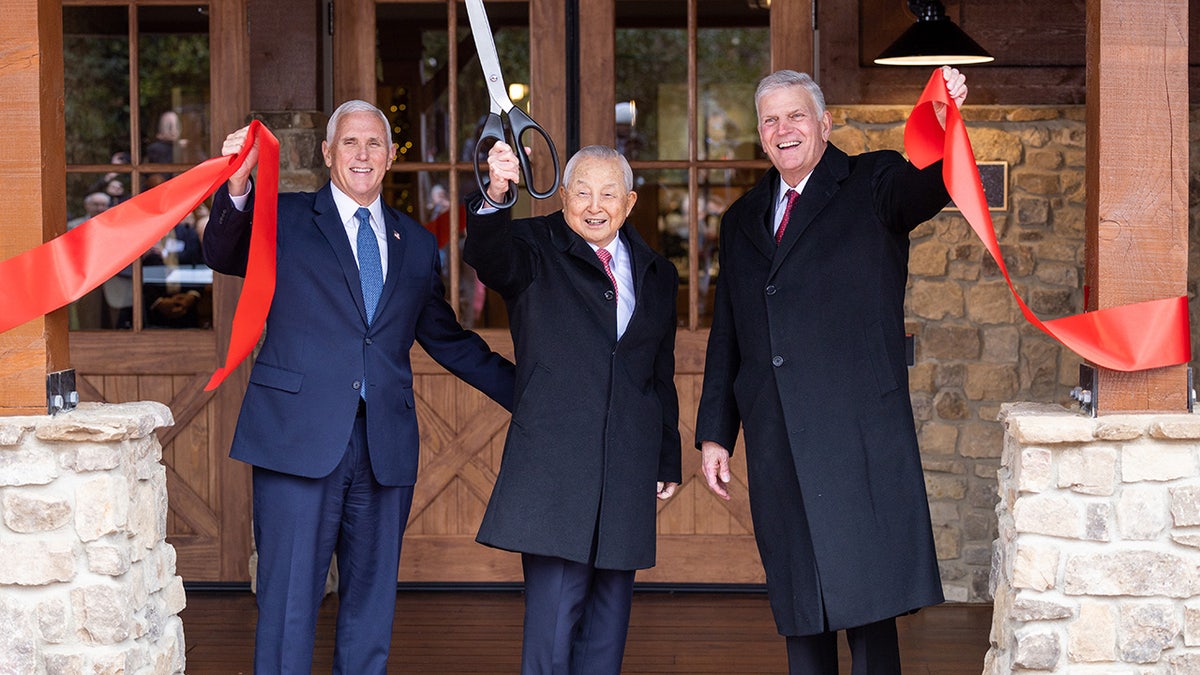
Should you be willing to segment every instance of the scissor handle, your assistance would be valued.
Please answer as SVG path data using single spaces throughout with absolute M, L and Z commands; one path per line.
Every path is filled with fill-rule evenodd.
M 495 113 L 489 113 L 481 129 L 476 141 L 472 162 L 477 183 L 485 201 L 494 208 L 501 209 L 509 208 L 517 202 L 517 191 L 516 186 L 509 182 L 507 197 L 503 202 L 497 202 L 490 198 L 487 191 L 488 186 L 479 170 L 479 155 L 481 147 L 488 139 L 492 139 L 512 144 L 499 114 Z M 518 156 L 522 156 L 524 152 L 517 152 Z
M 530 195 L 537 199 L 545 199 L 553 195 L 559 187 L 561 182 L 559 158 L 553 141 L 546 131 L 519 108 L 515 106 L 508 111 L 508 125 L 512 135 L 522 174 L 526 182 L 526 187 Z M 529 162 L 529 158 L 523 150 L 524 146 L 522 136 L 528 131 L 535 131 L 542 137 L 549 149 L 554 167 L 552 185 L 545 191 L 538 190 L 534 185 L 532 168 Z

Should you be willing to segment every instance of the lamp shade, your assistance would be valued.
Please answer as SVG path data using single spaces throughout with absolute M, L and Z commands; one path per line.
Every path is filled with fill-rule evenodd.
M 920 18 L 875 59 L 874 63 L 881 65 L 936 66 L 988 63 L 995 59 L 991 55 L 948 18 L 943 15 L 935 18 Z

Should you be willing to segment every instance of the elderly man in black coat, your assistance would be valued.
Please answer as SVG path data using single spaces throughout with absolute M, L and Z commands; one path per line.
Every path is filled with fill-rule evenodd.
M 776 627 L 787 640 L 790 673 L 837 674 L 837 630 L 846 629 L 855 673 L 892 674 L 901 670 L 894 617 L 943 601 L 907 381 L 903 311 L 910 231 L 948 204 L 940 163 L 919 171 L 893 150 L 849 156 L 827 142 L 833 122 L 818 85 L 806 74 L 780 70 L 761 80 L 755 97 L 760 140 L 774 167 L 724 214 L 720 235 L 720 271 L 695 436 L 709 488 L 728 500 L 729 456 L 741 425 L 745 438 L 750 505 Z M 965 78 L 955 69 L 942 70 L 956 104 L 966 96 Z
M 611 147 L 585 146 L 567 163 L 560 193 L 564 209 L 548 216 L 512 221 L 508 211 L 483 206 L 481 197 L 469 204 L 464 258 L 506 302 L 517 361 L 516 401 L 499 474 L 476 540 L 486 545 L 522 553 L 526 601 L 521 673 L 620 673 L 636 571 L 655 564 L 656 499 L 669 499 L 681 481 L 681 451 L 674 372 L 677 272 L 670 262 L 649 248 L 633 227 L 622 227 L 636 200 L 629 163 Z M 498 142 L 489 153 L 489 197 L 499 204 L 519 178 L 517 158 L 510 146 Z

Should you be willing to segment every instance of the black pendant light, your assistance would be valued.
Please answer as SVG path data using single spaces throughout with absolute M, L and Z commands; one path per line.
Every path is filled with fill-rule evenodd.
M 929 66 L 975 64 L 991 62 L 994 58 L 947 17 L 943 3 L 938 0 L 907 0 L 908 8 L 918 20 L 910 27 L 874 60 L 874 64 L 885 65 Z

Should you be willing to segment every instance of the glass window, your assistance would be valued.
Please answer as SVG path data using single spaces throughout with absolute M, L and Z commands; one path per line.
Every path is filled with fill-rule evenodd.
M 131 3 L 101 6 L 71 5 L 63 7 L 65 73 L 65 97 L 68 227 L 75 227 L 94 215 L 164 181 L 205 159 L 209 148 L 209 29 L 207 5 L 139 6 Z M 71 327 L 78 330 L 159 327 L 211 328 L 212 272 L 203 265 L 200 253 L 207 209 L 202 207 L 181 222 L 141 258 L 70 308 Z
M 630 0 L 616 1 L 616 114 L 617 146 L 632 163 L 640 197 L 631 219 L 649 243 L 675 263 L 680 275 L 680 322 L 691 328 L 707 327 L 711 322 L 713 283 L 718 273 L 717 250 L 720 218 L 726 208 L 761 177 L 768 164 L 758 142 L 753 95 L 758 80 L 770 72 L 769 12 L 745 2 L 684 0 L 649 4 Z M 695 44 L 695 62 L 689 62 L 689 44 Z

